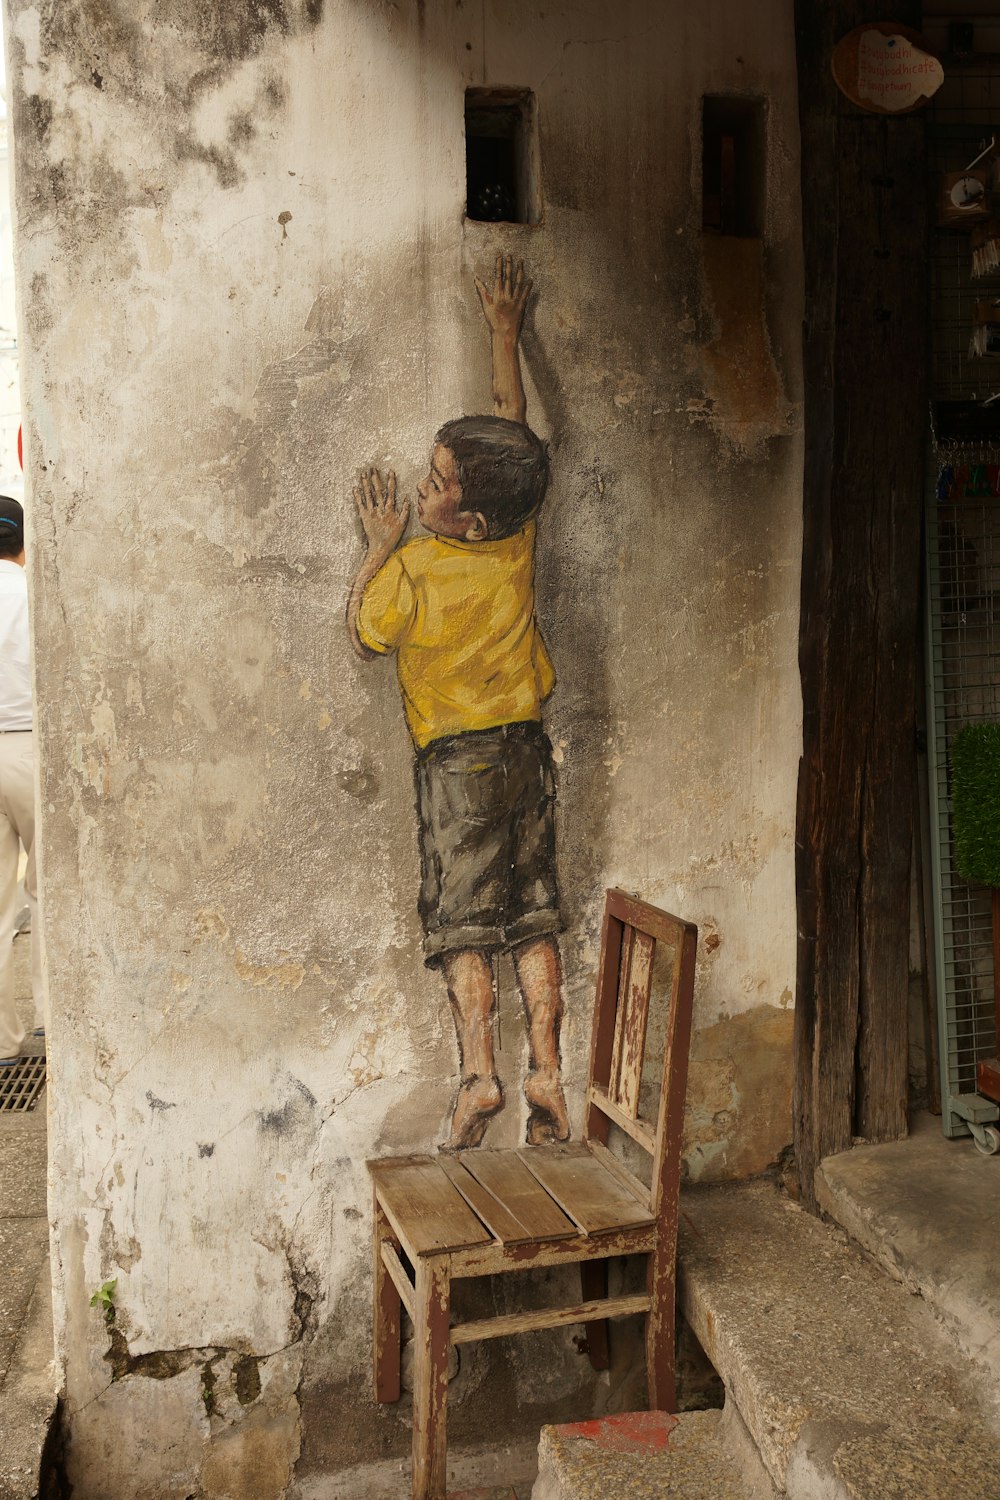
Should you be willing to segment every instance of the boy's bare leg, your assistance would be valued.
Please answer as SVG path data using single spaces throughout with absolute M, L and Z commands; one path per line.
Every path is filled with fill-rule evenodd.
M 453 1150 L 479 1146 L 491 1117 L 504 1107 L 503 1091 L 495 1072 L 493 1045 L 493 1023 L 495 996 L 492 966 L 486 954 L 480 950 L 464 949 L 444 956 L 443 966 L 459 1044 L 462 1080 L 453 1112 L 449 1144 Z
M 514 966 L 528 1021 L 530 1058 L 530 1070 L 523 1090 L 530 1107 L 527 1132 L 527 1144 L 539 1144 L 553 1140 L 562 1141 L 569 1138 L 570 1128 L 560 1076 L 559 1034 L 563 1008 L 563 975 L 558 944 L 555 938 L 546 936 L 530 940 L 513 949 Z

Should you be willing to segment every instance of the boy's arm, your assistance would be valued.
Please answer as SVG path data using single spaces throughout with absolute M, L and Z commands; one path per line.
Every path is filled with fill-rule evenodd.
M 360 472 L 358 483 L 353 490 L 353 497 L 366 536 L 367 551 L 352 586 L 347 605 L 347 628 L 355 652 L 366 660 L 377 654 L 364 644 L 358 630 L 358 618 L 365 588 L 389 559 L 399 542 L 409 520 L 410 504 L 409 498 L 396 499 L 396 475 L 390 471 L 384 492 L 378 469 Z
M 477 276 L 475 283 L 490 331 L 492 352 L 492 383 L 495 415 L 524 424 L 526 418 L 526 401 L 520 364 L 519 339 L 526 303 L 533 283 L 524 276 L 523 262 L 518 262 L 515 270 L 513 257 L 497 254 L 494 284 L 490 291 Z

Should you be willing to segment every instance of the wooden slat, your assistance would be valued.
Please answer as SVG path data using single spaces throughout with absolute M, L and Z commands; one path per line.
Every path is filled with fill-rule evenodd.
M 624 1040 L 623 1019 L 623 999 L 628 993 L 631 975 L 634 943 L 636 934 L 633 927 L 627 925 L 622 930 L 621 945 L 614 1010 L 614 1034 L 610 1078 L 607 1086 L 609 1095 L 615 1102 L 619 1102 L 619 1080 L 621 1071 Z
M 621 1034 L 620 1060 L 615 1099 L 632 1119 L 637 1117 L 651 986 L 655 939 L 640 931 L 635 931 L 634 935 L 628 981 L 620 1000 L 617 1027 Z
M 370 1164 L 380 1201 L 400 1235 L 406 1249 L 419 1257 L 450 1250 L 487 1244 L 492 1238 L 435 1161 L 415 1161 L 382 1168 L 376 1163 Z
M 393 1246 L 388 1243 L 383 1243 L 381 1249 L 381 1260 L 386 1271 L 391 1279 L 412 1321 L 414 1314 L 414 1289 Z
M 681 1151 L 684 1105 L 690 1043 L 698 930 L 692 926 L 684 934 L 675 955 L 674 972 L 664 1057 L 662 1095 L 653 1168 L 653 1202 L 657 1211 L 655 1248 L 647 1263 L 647 1287 L 652 1302 L 645 1329 L 648 1389 L 651 1406 L 672 1411 L 675 1400 L 675 1356 L 676 1244 L 679 1203 Z
M 606 1088 L 610 1084 L 621 947 L 624 931 L 623 924 L 610 913 L 606 899 L 598 967 L 588 1083 Z M 608 1140 L 608 1123 L 606 1117 L 590 1104 L 586 1116 L 586 1134 L 589 1139 Z
M 530 1241 L 533 1237 L 526 1228 L 494 1194 L 475 1178 L 459 1160 L 442 1157 L 441 1166 L 453 1184 L 494 1237 L 504 1244 Z
M 597 1160 L 583 1143 L 568 1143 L 564 1145 L 522 1150 L 520 1155 L 532 1173 L 571 1219 L 588 1235 L 618 1228 L 652 1223 L 652 1216 Z
M 598 1107 L 611 1121 L 622 1129 L 648 1152 L 654 1155 L 656 1144 L 656 1132 L 642 1121 L 633 1119 L 611 1100 L 603 1089 L 592 1085 L 588 1091 L 588 1101 Z
M 508 1273 L 514 1271 L 578 1263 L 585 1259 L 649 1253 L 656 1245 L 656 1221 L 647 1224 L 591 1237 L 576 1231 L 573 1238 L 533 1243 L 502 1245 L 493 1240 L 489 1245 L 454 1252 L 450 1258 L 453 1278 L 464 1278 Z
M 576 1224 L 570 1221 L 525 1165 L 518 1151 L 464 1151 L 458 1158 L 470 1174 L 523 1226 L 529 1240 L 547 1240 L 574 1237 L 577 1232 Z M 549 1150 L 547 1146 L 537 1150 Z
M 682 1140 L 692 1021 L 697 942 L 697 929 L 692 927 L 684 936 L 676 952 L 662 1074 L 661 1099 L 653 1164 L 652 1201 L 656 1213 L 661 1244 L 672 1244 L 675 1236 L 679 1200 Z
M 606 910 L 615 918 L 648 934 L 657 940 L 673 945 L 680 941 L 685 931 L 689 930 L 692 924 L 652 906 L 619 889 L 610 889 L 606 898 Z
M 603 1144 L 598 1141 L 587 1141 L 588 1148 L 599 1162 L 616 1177 L 625 1190 L 631 1194 L 642 1208 L 650 1210 L 651 1200 L 651 1192 L 639 1178 Z
M 632 1315 L 647 1312 L 651 1301 L 646 1293 L 587 1301 L 566 1308 L 539 1310 L 462 1323 L 451 1327 L 451 1344 L 457 1344 L 519 1334 L 526 1331 L 584 1323 L 594 1319 Z

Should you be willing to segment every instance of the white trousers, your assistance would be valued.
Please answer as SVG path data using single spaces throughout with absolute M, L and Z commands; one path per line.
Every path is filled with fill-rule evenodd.
M 31 912 L 31 971 L 36 1027 L 45 1026 L 44 1007 L 43 948 L 40 919 L 38 915 L 35 858 L 34 732 L 0 732 L 0 1058 L 20 1054 L 25 1034 L 14 1004 L 13 948 L 19 856 L 22 844 L 28 857 L 24 884 Z

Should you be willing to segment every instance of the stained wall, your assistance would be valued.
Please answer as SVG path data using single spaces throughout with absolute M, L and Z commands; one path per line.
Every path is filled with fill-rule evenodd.
M 472 284 L 499 245 L 526 259 L 538 291 L 524 334 L 530 420 L 552 443 L 553 481 L 540 526 L 537 608 L 560 678 L 547 720 L 560 765 L 560 862 L 567 915 L 565 1066 L 579 1122 L 601 890 L 617 883 L 698 922 L 702 929 L 685 1166 L 698 1181 L 762 1171 L 790 1140 L 791 1012 L 795 949 L 793 828 L 800 717 L 796 646 L 801 487 L 796 101 L 791 0 L 532 4 L 525 0 L 334 0 L 69 6 L 9 0 L 6 27 L 12 97 L 42 804 L 43 890 L 52 998 L 51 1183 L 59 1352 L 65 1368 L 68 1471 L 81 1497 L 305 1495 L 309 1473 L 405 1448 L 408 1412 L 370 1405 L 368 1156 L 434 1146 L 445 1131 L 457 1059 L 441 979 L 419 963 L 412 758 L 390 666 L 356 660 L 342 628 L 345 593 L 361 552 L 350 481 L 360 463 L 394 464 L 411 491 L 441 420 L 489 407 L 488 341 Z M 464 222 L 463 90 L 481 84 L 531 87 L 538 105 L 543 223 L 505 228 Z M 534 1422 L 596 1398 L 567 1332 L 468 1355 L 453 1392 L 457 1436 Z M 706 238 L 701 231 L 700 100 L 707 91 L 766 100 L 766 207 L 759 239 Z M 517 1143 L 526 1045 L 510 974 L 501 971 L 500 1062 L 511 1102 L 488 1143 Z M 114 1279 L 113 1329 L 88 1299 Z M 511 1396 L 497 1407 L 489 1376 L 500 1371 Z

